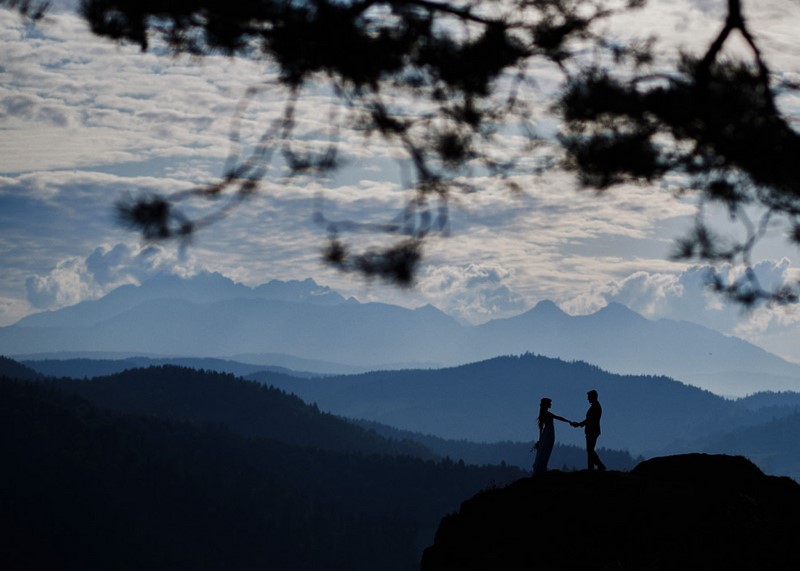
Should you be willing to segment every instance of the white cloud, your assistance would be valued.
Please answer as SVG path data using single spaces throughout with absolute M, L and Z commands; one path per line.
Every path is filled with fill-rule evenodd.
M 564 303 L 563 308 L 571 313 L 582 314 L 593 312 L 612 302 L 620 303 L 652 319 L 664 318 L 694 321 L 705 318 L 709 311 L 717 311 L 719 298 L 710 294 L 707 288 L 710 267 L 693 266 L 680 273 L 664 273 L 644 271 L 637 271 L 619 280 L 613 280 L 600 285 L 595 285 L 590 291 Z
M 38 97 L 27 94 L 3 94 L 3 89 L 0 93 L 0 119 L 5 122 L 16 120 L 23 123 L 32 122 L 61 128 L 69 126 L 73 120 L 68 111 L 63 106 L 49 105 Z
M 442 265 L 426 267 L 418 281 L 418 286 L 424 296 L 432 300 L 437 307 L 455 317 L 467 322 L 475 323 L 498 317 L 516 314 L 528 308 L 528 302 L 506 283 L 512 273 L 499 264 L 483 263 L 473 263 L 462 266 Z
M 80 260 L 70 259 L 62 262 L 46 276 L 31 276 L 26 282 L 27 298 L 33 307 L 44 309 L 56 308 L 74 304 L 84 299 L 92 297 L 87 286 L 83 282 L 80 267 Z
M 111 247 L 98 247 L 86 258 L 73 257 L 62 260 L 55 268 L 45 275 L 30 276 L 26 281 L 27 301 L 36 309 L 54 309 L 75 304 L 83 300 L 98 298 L 115 288 L 125 284 L 139 284 L 158 273 L 171 273 L 182 275 L 193 273 L 191 261 L 178 259 L 175 252 L 153 245 L 136 248 L 132 248 L 125 244 L 118 244 Z
M 37 25 L 35 36 L 27 32 L 12 12 L 0 11 L 0 22 L 20 31 L 4 44 L 4 61 L 0 71 L 0 127 L 4 132 L 0 154 L 0 172 L 21 172 L 45 169 L 94 166 L 181 156 L 224 158 L 227 151 L 230 121 L 238 99 L 256 76 L 262 72 L 264 66 L 245 60 L 210 57 L 202 64 L 185 57 L 173 57 L 141 52 L 133 46 L 122 46 L 91 36 L 85 23 L 77 16 L 57 14 Z M 259 120 L 265 112 L 275 112 L 274 107 L 260 105 L 252 119 Z

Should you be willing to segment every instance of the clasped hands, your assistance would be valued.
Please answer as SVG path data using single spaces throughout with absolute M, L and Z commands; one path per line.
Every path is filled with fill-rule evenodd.
M 579 427 L 582 425 L 578 422 L 572 421 L 569 421 L 569 424 L 573 427 Z

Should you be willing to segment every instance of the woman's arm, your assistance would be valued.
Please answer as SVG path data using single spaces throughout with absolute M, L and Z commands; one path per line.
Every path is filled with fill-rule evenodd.
M 554 414 L 551 416 L 555 419 L 562 421 L 562 422 L 571 423 L 569 420 L 560 416 Z

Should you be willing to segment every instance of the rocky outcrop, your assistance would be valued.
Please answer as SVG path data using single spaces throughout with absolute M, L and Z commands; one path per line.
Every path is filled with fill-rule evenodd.
M 504 488 L 484 491 L 462 504 L 459 513 L 443 518 L 432 546 L 424 552 L 422 571 L 552 569 L 627 570 L 724 569 L 760 570 L 796 568 L 800 538 L 800 485 L 791 479 L 764 475 L 757 467 L 742 457 L 691 454 L 656 458 L 643 462 L 630 472 L 553 472 L 520 480 Z

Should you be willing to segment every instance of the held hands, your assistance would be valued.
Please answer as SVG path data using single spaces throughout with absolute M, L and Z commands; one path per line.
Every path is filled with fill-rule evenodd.
M 573 427 L 579 427 L 580 425 L 580 423 L 574 421 L 570 421 L 570 425 Z

